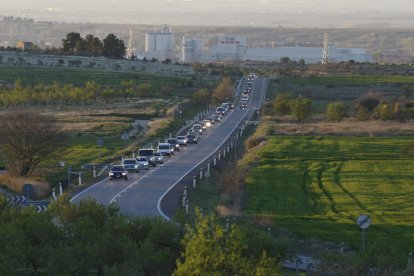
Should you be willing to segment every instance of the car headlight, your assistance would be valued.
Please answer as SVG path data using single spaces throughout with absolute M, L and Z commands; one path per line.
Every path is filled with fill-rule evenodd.
M 122 175 L 126 175 L 125 171 L 124 173 L 123 171 Z
M 109 175 L 112 176 L 115 174 L 112 172 L 110 172 Z

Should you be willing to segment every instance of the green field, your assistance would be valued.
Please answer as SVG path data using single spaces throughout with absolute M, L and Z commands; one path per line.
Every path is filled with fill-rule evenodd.
M 355 223 L 359 214 L 369 214 L 372 219 L 372 225 L 367 232 L 368 245 L 380 241 L 396 251 L 398 255 L 406 256 L 414 247 L 414 160 L 402 157 L 402 150 L 413 139 L 407 138 L 330 137 L 288 137 L 270 137 L 267 145 L 259 151 L 260 165 L 250 171 L 246 181 L 248 200 L 245 213 L 263 215 L 272 217 L 275 225 L 285 227 L 304 237 L 312 237 L 350 244 L 358 250 L 360 239 L 359 230 Z
M 287 83 L 291 83 L 299 85 L 315 85 L 324 86 L 328 85 L 339 86 L 363 86 L 372 85 L 395 84 L 412 84 L 414 81 L 414 76 L 398 75 L 387 75 L 383 76 L 379 75 L 351 75 L 347 76 L 340 76 L 318 77 L 284 77 L 282 80 Z

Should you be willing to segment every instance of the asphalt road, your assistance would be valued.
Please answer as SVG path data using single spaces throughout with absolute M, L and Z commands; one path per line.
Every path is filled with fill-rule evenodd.
M 113 202 L 119 207 L 121 212 L 125 214 L 140 216 L 162 216 L 167 219 L 170 219 L 163 211 L 161 207 L 161 202 L 172 188 L 180 182 L 180 180 L 193 170 L 196 169 L 216 152 L 221 149 L 226 142 L 238 129 L 241 124 L 256 110 L 260 108 L 261 103 L 263 103 L 267 88 L 267 79 L 261 78 L 256 78 L 248 107 L 248 109 L 239 110 L 236 104 L 235 108 L 224 117 L 222 122 L 211 127 L 200 136 L 199 143 L 195 145 L 191 144 L 187 147 L 181 147 L 180 152 L 176 152 L 175 157 L 164 157 L 164 164 L 148 170 L 137 173 L 128 173 L 128 181 L 122 180 L 111 180 L 105 179 L 95 184 L 81 192 L 72 198 L 72 202 L 76 203 L 83 199 L 91 197 L 98 201 L 100 204 L 108 205 Z

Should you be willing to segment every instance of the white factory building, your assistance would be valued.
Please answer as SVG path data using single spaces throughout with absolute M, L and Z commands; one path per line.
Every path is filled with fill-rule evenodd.
M 278 61 L 283 57 L 288 57 L 293 61 L 298 61 L 302 59 L 308 64 L 321 62 L 324 49 L 323 47 L 278 47 L 256 48 L 248 48 L 246 37 L 240 36 L 236 36 L 222 35 L 218 37 L 217 44 L 209 49 L 205 49 L 202 40 L 191 38 L 183 38 L 182 48 L 181 61 L 190 63 L 197 62 L 237 61 Z M 353 60 L 357 62 L 372 62 L 372 57 L 362 48 L 337 48 L 334 46 L 330 46 L 329 51 L 329 58 L 331 62 L 337 62 Z
M 174 35 L 168 25 L 163 25 L 160 30 L 152 32 L 146 33 L 145 38 L 145 50 L 143 56 L 149 60 L 154 58 L 160 60 L 164 60 L 169 59 L 174 60 L 176 59 L 175 46 Z

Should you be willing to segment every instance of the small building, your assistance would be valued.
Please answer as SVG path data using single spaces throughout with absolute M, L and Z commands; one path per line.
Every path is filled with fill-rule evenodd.
M 29 50 L 33 48 L 34 44 L 31 42 L 18 41 L 16 44 L 16 48 L 19 49 L 23 50 L 21 51 Z

